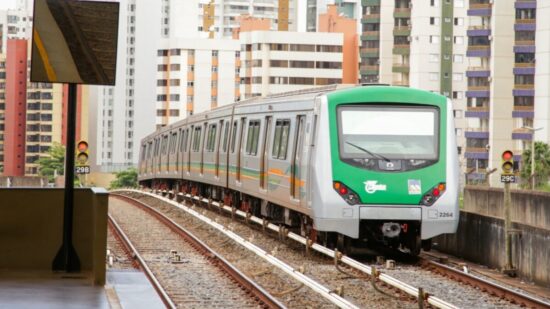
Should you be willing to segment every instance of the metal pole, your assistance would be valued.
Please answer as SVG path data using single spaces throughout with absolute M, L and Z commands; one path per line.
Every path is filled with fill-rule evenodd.
M 77 88 L 76 84 L 70 83 L 68 86 L 68 103 L 66 137 L 65 176 L 63 231 L 63 243 L 52 263 L 52 271 L 80 272 L 80 261 L 72 243 L 73 233 L 74 188 L 74 171 L 75 149 L 76 114 Z
M 533 135 L 532 133 L 531 150 L 531 178 L 532 176 L 531 183 L 531 189 L 534 190 L 535 190 L 535 142 L 534 138 L 535 130 L 532 130 Z
M 512 257 L 511 224 L 511 202 L 510 183 L 506 182 L 504 185 L 504 205 L 505 227 L 505 242 L 506 264 L 504 272 L 511 276 L 515 276 L 515 269 L 513 265 Z

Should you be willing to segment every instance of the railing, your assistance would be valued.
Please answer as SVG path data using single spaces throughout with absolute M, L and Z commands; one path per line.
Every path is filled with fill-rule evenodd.
M 362 34 L 362 35 L 367 36 L 379 36 L 379 31 L 364 31 Z
M 514 89 L 525 90 L 530 90 L 534 89 L 534 84 L 514 84 Z
M 368 19 L 373 19 L 380 18 L 380 14 L 366 14 L 361 18 Z
M 533 68 L 535 67 L 535 63 L 534 63 L 528 62 L 530 63 L 515 63 L 515 67 L 518 68 Z
M 487 132 L 490 130 L 487 128 L 466 128 L 466 130 L 464 131 L 471 132 Z
M 488 85 L 484 85 L 486 86 L 468 86 L 467 90 L 470 91 L 488 91 L 490 90 L 490 86 Z
M 517 45 L 530 46 L 535 45 L 535 40 L 515 40 L 515 45 Z
M 394 63 L 391 65 L 395 68 L 409 68 L 410 64 L 404 63 Z
M 490 25 L 480 25 L 476 26 L 470 26 L 469 25 L 468 30 L 491 30 Z
M 489 112 L 489 108 L 488 106 L 474 107 L 469 107 L 471 106 L 467 107 L 467 111 L 478 112 Z
M 467 71 L 490 71 L 490 67 L 469 67 L 468 66 Z
M 515 128 L 517 129 L 513 129 L 512 133 L 531 133 L 532 135 L 532 131 L 528 129 L 522 128 Z
M 474 3 L 470 2 L 469 8 L 472 9 L 484 9 L 491 8 L 491 3 L 487 2 L 488 3 Z
M 361 47 L 360 52 L 364 53 L 375 52 L 379 52 L 379 48 L 362 48 Z
M 490 49 L 490 45 L 469 45 L 468 48 L 468 50 L 486 50 Z
M 405 8 L 395 8 L 395 11 L 393 12 L 398 13 L 409 13 L 411 12 L 411 8 L 407 8 L 407 7 Z
M 361 65 L 360 68 L 360 70 L 374 71 L 378 71 L 379 70 L 379 66 L 377 65 Z
M 393 48 L 410 48 L 410 44 L 397 44 L 393 46 L 395 47 Z
M 534 106 L 518 106 L 514 105 L 513 110 L 516 111 L 534 111 Z
M 488 151 L 489 150 L 484 147 L 466 147 L 465 152 L 472 152 L 483 153 L 487 153 Z
M 394 81 L 393 80 L 392 85 L 397 86 L 409 86 L 409 82 L 407 81 Z
M 516 19 L 516 24 L 534 24 L 536 23 L 536 19 Z

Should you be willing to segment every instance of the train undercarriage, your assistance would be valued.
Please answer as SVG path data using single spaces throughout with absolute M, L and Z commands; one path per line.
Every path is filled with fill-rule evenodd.
M 140 187 L 161 191 L 188 194 L 221 202 L 225 205 L 247 212 L 254 216 L 265 219 L 274 224 L 284 226 L 290 231 L 297 233 L 331 249 L 335 249 L 346 254 L 374 254 L 387 253 L 388 249 L 407 253 L 413 255 L 419 255 L 421 248 L 428 252 L 431 248 L 431 240 L 420 240 L 420 221 L 395 221 L 391 222 L 374 220 L 361 220 L 360 225 L 360 235 L 358 239 L 354 239 L 345 235 L 335 232 L 324 232 L 315 230 L 312 218 L 307 215 L 234 190 L 212 185 L 191 181 L 175 179 L 156 179 L 151 180 L 140 181 Z

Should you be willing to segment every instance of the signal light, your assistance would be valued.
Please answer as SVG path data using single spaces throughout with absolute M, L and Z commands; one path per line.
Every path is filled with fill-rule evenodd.
M 78 142 L 77 147 L 76 161 L 76 165 L 83 166 L 87 165 L 88 161 L 88 143 L 83 140 Z
M 503 152 L 501 156 L 502 160 L 501 167 L 503 175 L 511 175 L 513 174 L 514 166 L 514 161 L 513 152 L 509 150 L 507 150 Z

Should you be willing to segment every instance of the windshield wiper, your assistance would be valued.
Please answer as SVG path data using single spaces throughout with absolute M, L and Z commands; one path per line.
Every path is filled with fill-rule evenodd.
M 384 156 L 380 154 L 374 153 L 364 148 L 354 144 L 347 141 L 345 143 L 354 147 L 374 157 L 376 157 L 380 159 L 382 159 L 387 162 L 390 162 L 390 160 Z

